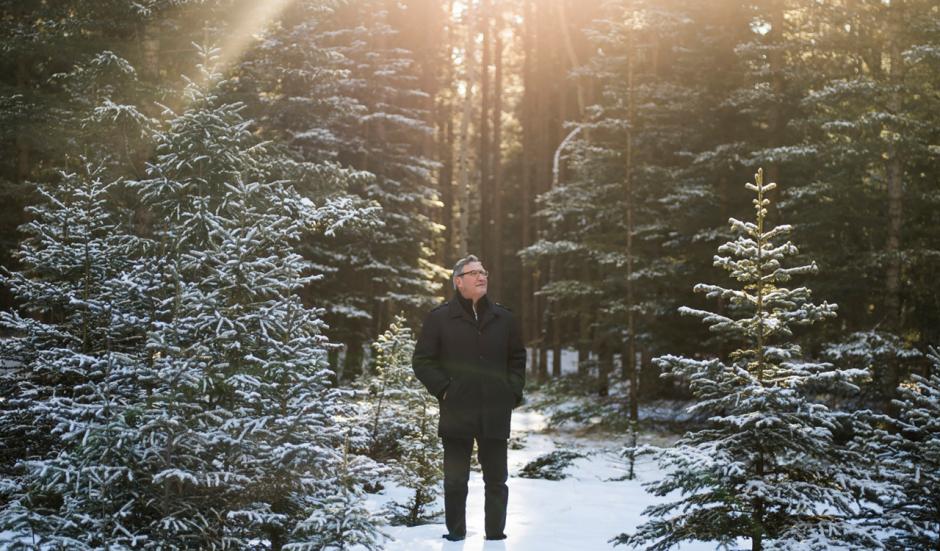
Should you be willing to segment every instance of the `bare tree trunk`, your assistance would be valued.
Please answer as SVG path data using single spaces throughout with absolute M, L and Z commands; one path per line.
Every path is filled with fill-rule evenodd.
M 535 28 L 533 0 L 523 0 L 524 17 L 523 22 L 523 44 L 524 48 L 523 71 L 522 132 L 522 166 L 520 187 L 521 215 L 521 249 L 528 246 L 532 243 L 531 228 L 531 201 L 534 130 L 533 125 L 533 109 L 537 92 L 533 77 L 535 61 L 534 27 Z M 520 280 L 520 296 L 523 336 L 525 344 L 531 351 L 536 333 L 532 326 L 532 298 L 531 275 L 523 265 Z M 533 350 L 529 365 L 533 373 L 537 373 L 536 358 Z
M 636 478 L 635 468 L 636 456 L 635 450 L 637 446 L 638 438 L 638 415 L 633 412 L 636 404 L 636 396 L 633 390 L 634 381 L 631 381 L 631 388 L 626 399 L 629 401 L 628 407 L 630 408 L 630 419 L 628 425 L 628 444 L 624 454 L 627 460 L 628 468 L 626 479 L 631 480 Z M 628 362 L 628 357 L 632 355 L 630 351 L 631 345 L 629 340 L 622 342 L 621 351 L 622 356 L 621 365 L 622 370 Z M 635 363 L 635 354 L 633 360 Z
M 901 265 L 900 258 L 901 231 L 903 219 L 903 170 L 901 156 L 895 142 L 890 140 L 887 147 L 887 161 L 888 229 L 886 243 L 886 255 L 888 263 L 886 273 L 885 317 L 890 328 L 895 331 L 900 327 L 900 298 L 899 294 Z M 903 74 L 903 62 L 901 58 L 901 49 L 897 38 L 891 38 L 888 47 L 890 64 L 888 78 L 890 82 L 895 88 L 900 85 Z M 887 106 L 891 113 L 898 113 L 901 108 L 900 92 L 896 89 L 892 94 Z M 893 26 L 898 27 L 900 22 L 901 0 L 895 0 L 890 8 L 898 22 Z M 896 130 L 889 127 L 889 131 Z
M 597 391 L 598 396 L 605 397 L 609 395 L 609 375 L 613 372 L 614 362 L 614 349 L 611 345 L 607 336 L 601 338 L 598 356 L 598 365 L 599 369 Z
M 771 4 L 770 13 L 771 30 L 768 35 L 770 42 L 770 50 L 768 56 L 771 78 L 771 87 L 776 98 L 784 98 L 783 55 L 781 50 L 785 37 L 785 28 L 784 5 L 783 0 L 776 0 Z M 772 146 L 783 145 L 784 139 L 783 133 L 784 129 L 783 110 L 778 100 L 770 108 L 769 130 L 767 134 L 771 141 L 768 145 Z M 780 181 L 780 168 L 778 164 L 772 163 L 766 169 L 769 182 Z
M 569 62 L 568 69 L 581 66 L 577 56 L 568 26 L 568 18 L 565 0 L 561 0 L 558 5 L 559 8 L 557 12 L 559 27 L 564 42 L 565 50 Z M 576 88 L 578 111 L 578 120 L 580 121 L 585 109 L 585 94 L 583 88 L 581 78 L 576 81 Z
M 160 78 L 159 54 L 160 50 L 160 38 L 152 24 L 142 28 L 140 39 L 140 48 L 143 60 L 142 75 L 147 80 L 151 82 L 157 82 Z
M 624 379 L 629 381 L 630 417 L 631 424 L 638 423 L 638 385 L 636 363 L 636 327 L 634 268 L 633 236 L 635 223 L 634 218 L 635 209 L 633 187 L 633 128 L 636 118 L 636 102 L 634 85 L 635 45 L 634 34 L 631 30 L 628 41 L 627 80 L 628 106 L 628 124 L 626 140 L 624 176 L 624 194 L 626 202 L 626 245 L 627 263 L 625 276 L 626 282 L 627 330 L 627 348 L 622 363 Z
M 557 302 L 553 307 L 551 319 L 551 336 L 553 356 L 552 359 L 552 376 L 556 378 L 562 376 L 561 365 L 561 355 L 562 351 L 561 340 L 561 327 L 560 318 L 557 314 Z
M 3 195 L 11 204 L 6 206 L 4 211 L 10 215 L 0 225 L 0 230 L 7 233 L 5 237 L 10 238 L 16 235 L 17 228 L 27 220 L 24 207 L 30 200 L 34 187 L 26 183 L 30 180 L 33 158 L 32 144 L 24 128 L 14 128 L 13 151 L 5 152 L 14 155 L 14 161 L 12 173 L 13 186 L 4 185 Z M 16 60 L 16 90 L 27 90 L 30 86 L 30 68 L 29 61 L 24 55 Z M 17 260 L 10 249 L 15 249 L 14 243 L 19 238 L 14 238 L 9 241 L 10 248 L 0 248 L 0 260 L 2 267 L 13 270 L 18 267 Z M 11 290 L 5 285 L 0 285 L 0 309 L 7 310 L 15 304 Z
M 890 331 L 899 334 L 902 328 L 900 291 L 901 269 L 901 237 L 903 221 L 903 159 L 895 141 L 890 138 L 887 148 L 887 161 L 886 174 L 888 202 L 888 229 L 885 248 L 887 262 L 885 280 L 884 318 Z M 897 115 L 902 109 L 900 89 L 903 77 L 903 63 L 899 41 L 903 23 L 903 0 L 894 0 L 889 7 L 892 17 L 894 32 L 890 34 L 888 49 L 890 66 L 887 77 L 893 89 L 888 105 L 888 111 Z M 901 367 L 898 358 L 893 358 L 886 367 L 885 387 L 885 397 L 891 410 L 893 406 L 890 400 L 895 396 L 897 387 L 902 378 Z M 897 132 L 897 128 L 888 128 L 889 134 Z
M 451 262 L 455 247 L 456 239 L 454 220 L 455 199 L 453 185 L 454 181 L 454 144 L 455 138 L 452 107 L 452 102 L 455 95 L 454 76 L 454 65 L 448 54 L 445 64 L 445 74 L 443 87 L 449 92 L 438 98 L 437 106 L 438 159 L 441 164 L 439 175 L 439 188 L 443 205 L 441 212 L 441 222 L 445 229 L 445 236 L 442 250 L 438 255 L 438 262 L 446 266 Z M 453 0 L 449 0 L 447 4 L 447 26 L 445 50 L 449 54 L 454 44 L 454 22 L 450 16 L 453 8 Z
M 31 149 L 29 141 L 26 139 L 23 132 L 16 132 L 15 143 L 16 167 L 15 171 L 17 184 L 24 182 L 29 178 L 30 170 L 30 157 Z M 26 59 L 17 59 L 16 72 L 17 88 L 21 90 L 26 89 L 29 85 L 29 70 Z
M 578 355 L 578 374 L 585 377 L 588 373 L 588 363 L 590 359 L 591 346 L 592 342 L 591 335 L 591 315 L 589 314 L 590 308 L 584 308 L 580 314 L 578 322 L 579 326 Z M 586 263 L 582 263 L 581 272 L 581 277 L 582 281 L 587 281 L 590 275 L 590 271 Z M 582 299 L 586 301 L 589 299 Z
M 538 2 L 535 20 L 536 65 L 534 82 L 537 87 L 537 91 L 533 121 L 535 128 L 534 188 L 532 194 L 533 199 L 550 186 L 550 171 L 553 148 L 550 141 L 552 108 L 550 95 L 553 79 L 552 71 L 554 67 L 552 54 L 554 50 L 551 46 L 551 12 L 556 0 Z M 546 380 L 548 375 L 545 348 L 548 344 L 547 337 L 547 326 L 545 313 L 546 299 L 536 295 L 532 314 L 533 334 L 538 336 L 536 345 L 540 348 L 537 374 L 540 381 Z M 542 285 L 542 272 L 544 262 L 540 262 L 538 267 L 533 273 L 533 288 L 538 291 Z M 537 216 L 534 220 L 536 236 L 542 236 L 542 222 Z
M 364 357 L 363 352 L 363 339 L 359 333 L 356 331 L 346 344 L 346 353 L 342 373 L 342 379 L 348 382 L 353 381 L 362 374 Z
M 503 247 L 502 224 L 503 220 L 502 187 L 502 158 L 501 154 L 502 140 L 502 105 L 503 83 L 503 47 L 501 33 L 503 29 L 503 16 L 499 0 L 495 1 L 494 53 L 494 101 L 492 119 L 493 133 L 492 158 L 493 181 L 491 189 L 492 202 L 493 228 L 491 237 L 493 253 L 489 262 L 492 272 L 490 286 L 496 297 L 502 297 L 503 269 Z
M 409 12 L 414 12 L 416 8 L 421 17 L 418 24 L 428 31 L 417 38 L 414 55 L 421 68 L 420 77 L 420 89 L 428 95 L 422 103 L 428 114 L 433 113 L 440 88 L 441 57 L 439 53 L 442 41 L 445 39 L 444 30 L 445 21 L 449 21 L 449 14 L 444 13 L 442 3 L 438 0 L 419 0 L 409 8 Z M 437 146 L 435 134 L 425 133 L 422 138 L 421 149 L 423 155 L 427 158 L 433 158 Z M 452 65 L 449 55 L 443 58 L 447 66 Z M 447 49 L 452 44 L 448 40 L 444 45 Z M 392 4 L 397 4 L 399 0 L 395 0 Z
M 547 355 L 548 349 L 544 341 L 538 350 L 538 378 L 539 382 L 545 382 L 548 378 L 548 366 Z
M 459 166 L 459 195 L 458 206 L 459 218 L 457 224 L 459 231 L 455 240 L 458 247 L 457 256 L 462 256 L 468 253 L 468 240 L 470 207 L 469 203 L 470 189 L 470 120 L 472 116 L 473 88 L 475 81 L 475 58 L 474 35 L 472 27 L 468 24 L 465 46 L 465 95 L 463 99 L 463 108 L 460 133 Z M 469 10 L 472 4 L 468 4 L 468 11 L 465 16 L 468 22 L 472 21 L 472 15 Z
M 490 162 L 491 158 L 490 143 L 490 66 L 491 62 L 490 33 L 490 22 L 491 0 L 482 0 L 481 7 L 478 14 L 482 43 L 480 89 L 479 138 L 479 152 L 478 159 L 480 170 L 479 195 L 480 201 L 479 210 L 479 229 L 480 243 L 479 250 L 484 262 L 489 264 L 491 244 L 489 240 L 490 230 L 491 214 L 489 206 L 492 200 L 490 196 Z

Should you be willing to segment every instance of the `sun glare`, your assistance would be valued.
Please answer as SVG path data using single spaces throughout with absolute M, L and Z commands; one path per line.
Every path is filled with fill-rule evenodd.
M 260 0 L 256 4 L 237 20 L 226 38 L 220 45 L 221 54 L 220 67 L 223 71 L 239 60 L 243 54 L 276 17 L 294 0 Z

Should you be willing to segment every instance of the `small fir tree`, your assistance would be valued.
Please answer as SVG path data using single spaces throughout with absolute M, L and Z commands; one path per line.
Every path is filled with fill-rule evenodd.
M 373 361 L 372 372 L 362 376 L 360 380 L 363 393 L 362 423 L 368 427 L 368 445 L 369 455 L 376 459 L 383 461 L 398 456 L 398 440 L 412 429 L 408 417 L 401 417 L 410 393 L 414 392 L 413 373 L 410 368 L 410 354 L 414 346 L 413 336 L 404 319 L 397 315 L 389 328 L 372 343 Z
M 677 501 L 650 507 L 644 512 L 652 518 L 633 534 L 620 534 L 614 542 L 658 550 L 668 549 L 686 540 L 714 541 L 733 547 L 740 538 L 750 538 L 752 549 L 827 549 L 838 546 L 877 548 L 882 546 L 869 529 L 853 521 L 855 497 L 860 490 L 879 491 L 868 479 L 865 458 L 838 444 L 835 434 L 851 423 L 852 419 L 810 399 L 809 392 L 850 385 L 851 378 L 866 374 L 860 371 L 838 371 L 828 364 L 807 360 L 793 336 L 793 329 L 835 316 L 835 305 L 810 303 L 810 292 L 806 287 L 789 288 L 784 286 L 794 276 L 817 272 L 816 263 L 786 268 L 784 259 L 797 253 L 796 246 L 780 239 L 792 230 L 789 225 L 765 228 L 769 200 L 765 195 L 777 186 L 763 183 L 763 172 L 758 170 L 755 182 L 745 186 L 755 193 L 756 222 L 729 221 L 738 238 L 719 247 L 715 262 L 741 284 L 740 290 L 699 283 L 694 290 L 729 303 L 724 314 L 682 307 L 682 313 L 703 319 L 713 332 L 723 334 L 739 346 L 726 360 L 663 356 L 655 360 L 670 374 L 686 378 L 697 401 L 690 409 L 708 417 L 707 427 L 683 436 L 674 448 L 663 451 L 659 459 L 668 474 L 648 487 L 660 497 L 678 489 L 684 496 Z
M 319 489 L 310 499 L 317 502 L 310 516 L 296 525 L 290 543 L 284 546 L 284 551 L 344 551 L 353 547 L 370 551 L 383 550 L 383 542 L 387 537 L 379 528 L 383 521 L 364 505 L 364 481 L 373 481 L 382 476 L 383 470 L 373 461 L 363 456 L 350 453 L 351 432 L 347 435 L 342 464 L 338 470 L 318 481 Z
M 901 491 L 883 502 L 883 507 L 872 513 L 878 524 L 885 524 L 895 530 L 886 541 L 889 549 L 940 549 L 940 352 L 933 347 L 928 355 L 931 365 L 930 376 L 914 375 L 898 388 L 899 399 L 894 402 L 899 411 L 898 418 L 889 424 L 893 430 L 877 429 L 869 442 L 874 444 L 878 462 L 882 471 Z
M 440 491 L 443 474 L 441 467 L 443 460 L 443 450 L 436 429 L 435 416 L 436 406 L 428 396 L 421 398 L 420 402 L 412 401 L 408 405 L 418 408 L 413 410 L 416 424 L 400 441 L 400 457 L 394 464 L 393 473 L 398 484 L 412 491 L 411 497 L 405 502 L 393 502 L 388 505 L 388 512 L 393 523 L 415 526 L 431 522 L 443 512 L 435 507 Z
M 441 513 L 433 508 L 439 493 L 439 485 L 442 479 L 441 468 L 443 453 L 436 429 L 437 403 L 415 378 L 411 369 L 411 359 L 415 343 L 404 316 L 398 315 L 385 333 L 372 344 L 375 355 L 374 373 L 367 375 L 366 398 L 363 418 L 370 428 L 369 447 L 371 456 L 389 461 L 393 480 L 412 492 L 408 501 L 389 503 L 388 513 L 393 523 L 411 526 L 427 523 Z

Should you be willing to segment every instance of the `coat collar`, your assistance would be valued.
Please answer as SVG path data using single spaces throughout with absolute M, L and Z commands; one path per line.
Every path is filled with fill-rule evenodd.
M 469 303 L 466 309 L 461 302 L 469 302 L 458 294 L 449 303 L 449 313 L 452 318 L 460 317 L 477 326 L 477 322 L 473 318 L 473 314 L 467 310 L 470 308 Z M 481 299 L 484 303 L 483 313 L 482 318 L 479 323 L 479 327 L 481 328 L 497 317 L 499 313 L 492 302 L 491 302 L 485 294 Z

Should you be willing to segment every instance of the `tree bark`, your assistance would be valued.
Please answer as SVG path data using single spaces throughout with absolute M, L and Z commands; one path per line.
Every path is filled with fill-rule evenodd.
M 636 103 L 634 85 L 634 61 L 635 43 L 634 34 L 631 30 L 628 41 L 627 80 L 627 121 L 624 174 L 624 196 L 626 203 L 626 247 L 627 263 L 625 275 L 626 290 L 627 338 L 626 356 L 622 360 L 623 378 L 629 381 L 630 418 L 632 423 L 638 423 L 638 382 L 636 364 L 636 326 L 634 268 L 633 236 L 635 223 L 634 216 L 635 212 L 632 174 L 633 166 L 633 127 L 636 117 Z
M 491 256 L 490 227 L 491 218 L 490 205 L 491 201 L 490 192 L 490 162 L 491 158 L 490 141 L 491 136 L 489 127 L 490 117 L 490 66 L 491 62 L 490 33 L 490 24 L 491 0 L 482 0 L 481 7 L 478 13 L 482 46 L 480 73 L 480 87 L 479 140 L 479 151 L 478 160 L 480 169 L 479 194 L 480 201 L 479 208 L 479 234 L 480 242 L 479 249 L 482 260 L 488 264 Z
M 445 73 L 443 87 L 449 92 L 438 97 L 437 108 L 438 159 L 441 164 L 439 175 L 439 188 L 442 202 L 441 219 L 445 234 L 442 250 L 438 253 L 438 262 L 445 266 L 450 264 L 455 251 L 456 238 L 454 224 L 454 210 L 455 206 L 453 185 L 454 169 L 454 142 L 455 138 L 453 118 L 454 76 L 454 65 L 449 56 L 454 42 L 454 24 L 450 16 L 453 8 L 453 0 L 449 0 L 447 4 L 448 11 L 445 50 L 448 54 L 445 64 Z
M 606 397 L 609 393 L 609 375 L 613 372 L 614 362 L 614 348 L 609 341 L 610 339 L 605 336 L 601 340 L 599 347 L 598 360 L 599 373 L 598 374 L 597 395 L 601 397 Z
M 153 24 L 150 24 L 145 26 L 141 32 L 140 41 L 140 49 L 143 61 L 142 75 L 148 82 L 157 83 L 160 79 L 160 38 Z
M 493 253 L 489 262 L 492 274 L 490 286 L 496 297 L 502 297 L 503 269 L 503 238 L 502 165 L 501 149 L 502 145 L 502 106 L 503 84 L 503 47 L 501 34 L 503 27 L 503 20 L 500 2 L 496 0 L 495 5 L 494 50 L 494 100 L 492 116 L 493 137 L 492 148 L 492 162 L 493 180 L 491 190 L 493 225 L 491 237 Z
M 900 259 L 901 231 L 903 220 L 903 168 L 896 137 L 889 137 L 886 154 L 887 160 L 886 174 L 888 202 L 888 228 L 886 246 L 887 267 L 885 285 L 886 294 L 885 301 L 885 317 L 891 330 L 896 331 L 900 328 L 900 281 L 901 263 Z M 901 57 L 901 47 L 893 32 L 888 47 L 890 64 L 888 78 L 894 90 L 888 102 L 888 109 L 893 115 L 901 111 L 901 98 L 899 89 L 903 74 L 903 61 Z M 895 30 L 899 32 L 901 28 L 901 18 L 902 0 L 894 0 L 890 7 L 893 17 Z M 893 127 L 887 128 L 889 136 L 896 136 L 899 130 Z
M 783 0 L 776 0 L 771 3 L 770 16 L 771 29 L 768 34 L 770 49 L 768 56 L 771 82 L 771 87 L 777 99 L 770 108 L 768 136 L 769 141 L 768 146 L 779 146 L 784 144 L 784 133 L 785 122 L 780 98 L 784 97 L 783 54 L 782 49 L 785 38 L 785 28 L 784 5 Z M 779 181 L 780 177 L 780 168 L 778 164 L 774 163 L 765 167 L 769 183 Z
M 458 249 L 455 256 L 468 255 L 469 209 L 470 184 L 470 120 L 472 116 L 473 94 L 473 88 L 475 81 L 475 50 L 473 37 L 472 26 L 468 25 L 464 51 L 465 69 L 465 95 L 463 99 L 463 109 L 461 121 L 459 159 L 459 181 L 458 218 L 456 226 L 459 230 L 455 239 Z M 472 21 L 472 14 L 468 11 L 473 4 L 468 4 L 467 21 Z
M 888 228 L 885 249 L 887 262 L 885 280 L 884 318 L 889 331 L 898 335 L 902 329 L 900 286 L 901 274 L 901 237 L 904 218 L 903 205 L 903 161 L 898 143 L 901 130 L 893 126 L 886 129 L 888 134 L 886 176 L 888 203 Z M 899 38 L 903 31 L 903 0 L 894 0 L 889 7 L 892 22 L 893 32 L 889 34 L 888 52 L 890 65 L 887 77 L 892 89 L 891 96 L 888 102 L 888 111 L 893 114 L 900 114 L 902 107 L 901 89 L 904 69 Z M 885 367 L 886 372 L 884 392 L 889 411 L 894 411 L 895 407 L 891 401 L 896 396 L 897 388 L 902 378 L 901 365 L 898 358 L 892 358 Z
M 531 217 L 530 198 L 532 186 L 533 142 L 533 106 L 537 93 L 533 77 L 535 60 L 534 55 L 535 46 L 533 37 L 535 24 L 533 0 L 523 0 L 523 46 L 524 50 L 523 67 L 522 130 L 522 161 L 520 186 L 521 216 L 521 238 L 520 249 L 531 245 Z M 535 335 L 532 326 L 532 298 L 531 275 L 528 267 L 523 266 L 520 272 L 520 297 L 523 338 L 525 345 L 531 349 Z M 535 373 L 535 356 L 533 352 L 529 365 L 531 370 Z
M 553 150 L 552 137 L 554 112 L 552 102 L 556 95 L 551 93 L 557 89 L 554 77 L 554 49 L 551 44 L 553 34 L 551 13 L 556 7 L 557 0 L 538 2 L 535 19 L 536 66 L 534 80 L 537 89 L 533 122 L 535 126 L 534 184 L 532 192 L 532 200 L 549 187 Z M 537 336 L 537 345 L 540 349 L 537 374 L 540 381 L 546 380 L 548 374 L 544 349 L 548 345 L 547 332 L 546 299 L 541 296 L 535 296 L 532 314 L 533 334 Z M 533 273 L 533 289 L 537 290 L 541 289 L 544 260 Z M 541 236 L 543 231 L 541 218 L 535 217 L 533 221 L 536 236 Z
M 363 351 L 363 338 L 357 333 L 350 338 L 346 344 L 346 352 L 344 360 L 342 375 L 342 379 L 348 382 L 353 381 L 362 374 L 363 360 L 364 360 Z
M 592 346 L 592 337 L 591 333 L 592 317 L 590 312 L 594 311 L 588 298 L 584 298 L 578 322 L 579 328 L 578 355 L 578 375 L 585 376 L 589 374 L 588 368 Z M 580 277 L 581 281 L 589 281 L 591 276 L 590 269 L 587 262 L 581 262 L 581 273 Z

